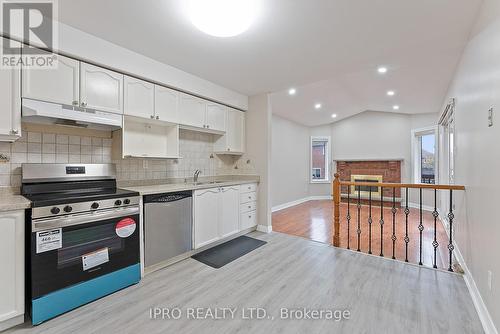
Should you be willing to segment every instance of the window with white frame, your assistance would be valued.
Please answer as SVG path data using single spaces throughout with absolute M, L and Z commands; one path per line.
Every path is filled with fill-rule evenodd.
M 437 183 L 438 162 L 437 159 L 438 156 L 437 151 L 437 140 L 438 136 L 437 131 L 437 126 L 426 128 L 412 131 L 413 162 L 414 180 L 415 183 L 422 183 L 433 184 Z
M 329 182 L 330 179 L 329 174 L 330 145 L 330 137 L 317 137 L 313 136 L 311 139 L 311 154 L 310 158 L 311 162 L 311 182 Z

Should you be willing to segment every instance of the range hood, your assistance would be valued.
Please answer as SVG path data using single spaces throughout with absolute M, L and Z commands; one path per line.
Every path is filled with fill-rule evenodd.
M 22 103 L 22 121 L 27 123 L 52 124 L 100 130 L 114 130 L 122 128 L 123 116 L 116 114 L 90 109 L 52 103 L 23 98 Z

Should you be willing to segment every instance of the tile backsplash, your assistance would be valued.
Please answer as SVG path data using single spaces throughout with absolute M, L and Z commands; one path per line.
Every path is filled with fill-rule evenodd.
M 253 166 L 246 157 L 220 156 L 213 153 L 216 135 L 184 130 L 180 130 L 180 153 L 182 159 L 171 160 L 159 159 L 123 159 L 112 161 L 112 139 L 88 136 L 75 136 L 62 133 L 55 133 L 53 126 L 49 131 L 24 131 L 22 138 L 13 143 L 0 142 L 0 154 L 7 157 L 9 161 L 0 161 L 0 187 L 8 186 L 17 187 L 21 186 L 21 163 L 113 163 L 117 165 L 118 180 L 122 181 L 133 180 L 154 180 L 170 178 L 183 178 L 192 177 L 196 168 L 202 171 L 201 176 L 229 175 L 240 174 L 255 174 Z M 112 137 L 109 132 L 107 137 Z

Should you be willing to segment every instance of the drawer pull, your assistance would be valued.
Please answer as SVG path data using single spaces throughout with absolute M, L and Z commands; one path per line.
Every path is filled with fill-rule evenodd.
M 248 206 L 249 210 L 251 207 L 252 206 Z
M 251 218 L 251 215 L 249 215 L 248 218 Z
M 251 196 L 248 196 L 248 199 L 251 199 Z

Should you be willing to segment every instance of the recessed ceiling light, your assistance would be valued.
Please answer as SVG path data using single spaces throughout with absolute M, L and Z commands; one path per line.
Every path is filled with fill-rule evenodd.
M 383 74 L 386 73 L 388 71 L 387 67 L 381 66 L 380 67 L 379 66 L 377 70 L 378 72 L 379 73 Z
M 331 116 L 332 118 L 336 118 L 337 116 L 337 114 L 332 114 Z
M 323 106 L 319 103 L 316 103 L 314 107 L 315 109 L 319 109 Z
M 398 105 L 394 105 L 393 108 L 395 110 L 399 110 L 400 108 L 400 106 Z
M 246 31 L 254 21 L 258 14 L 259 10 L 259 4 L 260 0 L 189 0 L 187 9 L 189 17 L 193 25 L 206 34 L 218 37 L 230 37 L 238 35 Z
M 290 88 L 288 92 L 289 95 L 295 95 L 296 93 L 296 89 L 294 88 Z
M 395 95 L 395 91 L 391 90 L 389 90 L 388 92 L 387 90 L 387 95 L 390 96 L 394 96 Z

